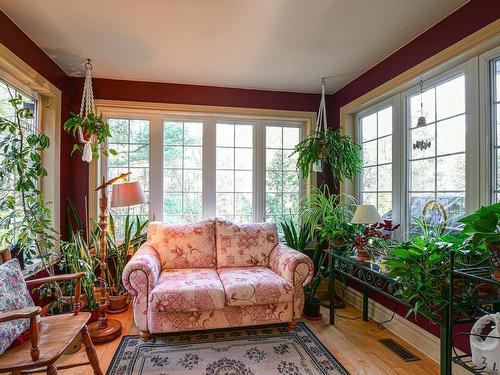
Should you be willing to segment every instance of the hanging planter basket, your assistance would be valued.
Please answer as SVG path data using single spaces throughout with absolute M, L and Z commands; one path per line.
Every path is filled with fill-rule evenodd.
M 296 165 L 303 179 L 307 178 L 311 171 L 322 173 L 327 165 L 330 168 L 334 182 L 339 183 L 347 179 L 351 180 L 355 175 L 361 172 L 362 161 L 361 156 L 361 147 L 352 140 L 351 137 L 342 134 L 339 129 L 334 130 L 327 127 L 325 92 L 325 81 L 323 78 L 322 85 L 322 94 L 317 118 L 315 131 L 310 134 L 298 143 L 294 149 L 293 154 L 298 154 L 297 164 Z
M 109 129 L 109 125 L 103 119 L 102 115 L 98 116 L 95 112 L 95 106 L 93 94 L 91 77 L 92 65 L 89 58 L 85 65 L 86 72 L 80 112 L 79 114 L 71 112 L 71 116 L 64 124 L 64 130 L 78 140 L 78 143 L 74 144 L 72 150 L 71 155 L 76 151 L 82 152 L 82 160 L 89 163 L 93 160 L 99 158 L 99 149 L 106 157 L 109 153 L 115 155 L 116 153 L 114 150 L 106 148 L 106 139 L 111 136 Z

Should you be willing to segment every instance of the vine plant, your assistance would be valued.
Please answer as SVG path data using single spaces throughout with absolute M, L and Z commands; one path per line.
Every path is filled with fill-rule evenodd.
M 28 265 L 34 265 L 36 270 L 45 269 L 50 275 L 54 275 L 54 269 L 49 260 L 55 254 L 54 250 L 57 233 L 52 227 L 50 211 L 39 188 L 40 180 L 48 174 L 42 163 L 41 153 L 50 146 L 49 138 L 43 133 L 28 133 L 27 130 L 33 118 L 33 112 L 28 108 L 23 108 L 21 95 L 13 95 L 9 87 L 10 98 L 9 102 L 13 110 L 13 117 L 0 116 L 0 131 L 2 135 L 0 139 L 0 177 L 1 183 L 4 187 L 0 202 L 0 210 L 2 214 L 0 221 L 1 232 L 0 237 L 0 245 L 18 245 Z M 40 263 L 35 263 L 34 259 L 39 259 Z

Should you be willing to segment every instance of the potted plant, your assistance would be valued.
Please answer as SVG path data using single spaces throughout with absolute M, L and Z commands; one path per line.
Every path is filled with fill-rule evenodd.
M 109 128 L 109 124 L 104 121 L 102 115 L 97 115 L 91 112 L 85 116 L 71 112 L 71 117 L 64 123 L 64 130 L 69 134 L 76 138 L 80 141 L 74 144 L 72 150 L 71 155 L 78 150 L 84 153 L 86 144 L 89 144 L 92 157 L 91 159 L 99 159 L 99 148 L 106 157 L 109 153 L 116 156 L 116 150 L 106 148 L 106 139 L 111 136 Z
M 146 234 L 144 231 L 147 225 L 148 221 L 141 222 L 140 218 L 137 215 L 135 219 L 131 221 L 129 214 L 125 218 L 123 233 L 123 238 L 118 243 L 115 221 L 110 213 L 108 231 L 106 237 L 107 251 L 106 255 L 107 269 L 107 276 L 109 307 L 108 312 L 115 313 L 125 311 L 128 307 L 129 294 L 123 285 L 122 276 L 123 271 L 129 259 L 146 239 Z M 99 251 L 98 241 L 96 241 L 96 256 Z
M 466 241 L 470 242 L 473 247 L 478 248 L 485 248 L 489 253 L 490 260 L 492 267 L 492 275 L 495 279 L 500 280 L 500 202 L 492 205 L 482 207 L 472 214 L 458 221 L 466 225 L 465 226 L 462 233 L 466 235 Z
M 314 266 L 314 273 L 312 281 L 305 289 L 305 300 L 304 315 L 310 319 L 321 319 L 320 309 L 321 299 L 316 296 L 318 289 L 325 277 L 328 277 L 330 271 L 326 263 L 327 254 L 324 250 L 324 244 L 327 243 L 339 251 L 349 251 L 352 247 L 355 232 L 354 227 L 350 223 L 354 205 L 354 199 L 347 195 L 340 196 L 332 193 L 331 195 L 327 185 L 320 189 L 313 189 L 310 194 L 302 199 L 299 210 L 299 214 L 305 224 L 309 229 L 311 238 L 315 239 L 315 245 L 311 256 Z
M 359 173 L 361 172 L 362 160 L 360 155 L 361 147 L 353 141 L 351 137 L 347 135 L 343 135 L 339 129 L 334 130 L 329 127 L 326 131 L 320 130 L 314 131 L 298 143 L 295 148 L 293 154 L 298 153 L 297 168 L 304 179 L 308 178 L 312 165 L 321 162 L 328 165 L 331 171 L 334 182 L 339 183 L 346 179 L 350 180 Z
M 465 242 L 461 234 L 455 235 L 448 233 L 443 233 L 444 223 L 436 226 L 431 226 L 420 220 L 415 220 L 421 234 L 388 251 L 391 258 L 385 261 L 390 268 L 390 274 L 396 277 L 400 286 L 396 294 L 408 303 L 411 307 L 407 314 L 422 314 L 434 322 L 439 322 L 442 309 L 447 305 L 447 298 L 443 295 L 450 287 L 449 281 L 450 265 L 450 252 L 455 252 L 457 261 L 463 264 L 474 262 L 483 257 L 484 252 L 479 249 L 472 248 Z
M 2 152 L 2 157 L 0 161 L 0 183 L 10 185 L 0 200 L 0 246 L 4 247 L 11 246 L 17 247 L 25 261 L 26 266 L 33 267 L 35 273 L 44 269 L 50 276 L 54 275 L 53 261 L 58 257 L 55 251 L 55 245 L 58 235 L 52 226 L 51 213 L 40 189 L 42 179 L 48 174 L 42 163 L 42 152 L 50 147 L 49 138 L 41 132 L 28 130 L 33 128 L 33 113 L 28 107 L 24 106 L 22 97 L 13 93 L 7 85 L 11 98 L 9 102 L 12 107 L 12 115 L 0 116 L 0 148 Z M 54 284 L 55 291 L 60 295 L 59 287 Z

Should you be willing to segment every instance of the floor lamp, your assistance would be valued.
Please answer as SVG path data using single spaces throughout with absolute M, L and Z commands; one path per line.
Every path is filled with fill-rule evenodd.
M 92 323 L 88 326 L 93 342 L 105 342 L 110 341 L 120 336 L 122 332 L 122 328 L 121 323 L 117 320 L 106 318 L 106 312 L 108 305 L 106 298 L 106 246 L 107 220 L 108 216 L 107 212 L 108 204 L 108 200 L 106 190 L 108 186 L 112 186 L 112 194 L 111 207 L 123 207 L 146 203 L 144 194 L 139 182 L 129 182 L 125 179 L 132 173 L 128 172 L 106 182 L 104 175 L 102 179 L 102 184 L 94 190 L 102 192 L 99 200 L 100 204 L 99 226 L 100 228 L 100 285 L 99 314 L 99 318 L 97 322 Z

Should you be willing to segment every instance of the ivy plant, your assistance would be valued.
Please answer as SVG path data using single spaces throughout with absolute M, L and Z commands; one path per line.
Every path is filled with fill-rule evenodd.
M 97 160 L 99 156 L 99 146 L 102 152 L 106 157 L 109 154 L 116 155 L 116 151 L 112 149 L 107 150 L 106 143 L 106 139 L 111 136 L 109 126 L 109 124 L 105 122 L 102 115 L 97 115 L 93 113 L 89 113 L 86 117 L 75 113 L 71 113 L 71 117 L 64 123 L 64 130 L 69 134 L 78 139 L 79 130 L 81 129 L 84 139 L 87 140 L 94 136 L 96 141 L 91 144 L 93 159 Z M 71 154 L 78 150 L 83 153 L 83 143 L 74 143 Z
M 41 153 L 50 147 L 49 138 L 41 132 L 27 132 L 33 120 L 33 112 L 28 108 L 23 108 L 23 101 L 20 95 L 15 96 L 9 89 L 11 96 L 12 116 L 0 116 L 0 179 L 3 186 L 0 202 L 0 210 L 2 214 L 0 218 L 0 242 L 2 246 L 17 245 L 23 254 L 27 265 L 36 265 L 35 270 L 45 269 L 50 275 L 54 275 L 54 269 L 49 261 L 51 257 L 56 256 L 54 251 L 57 234 L 52 225 L 50 210 L 39 187 L 42 178 L 47 177 L 47 171 L 42 165 Z M 36 258 L 42 262 L 34 262 Z

